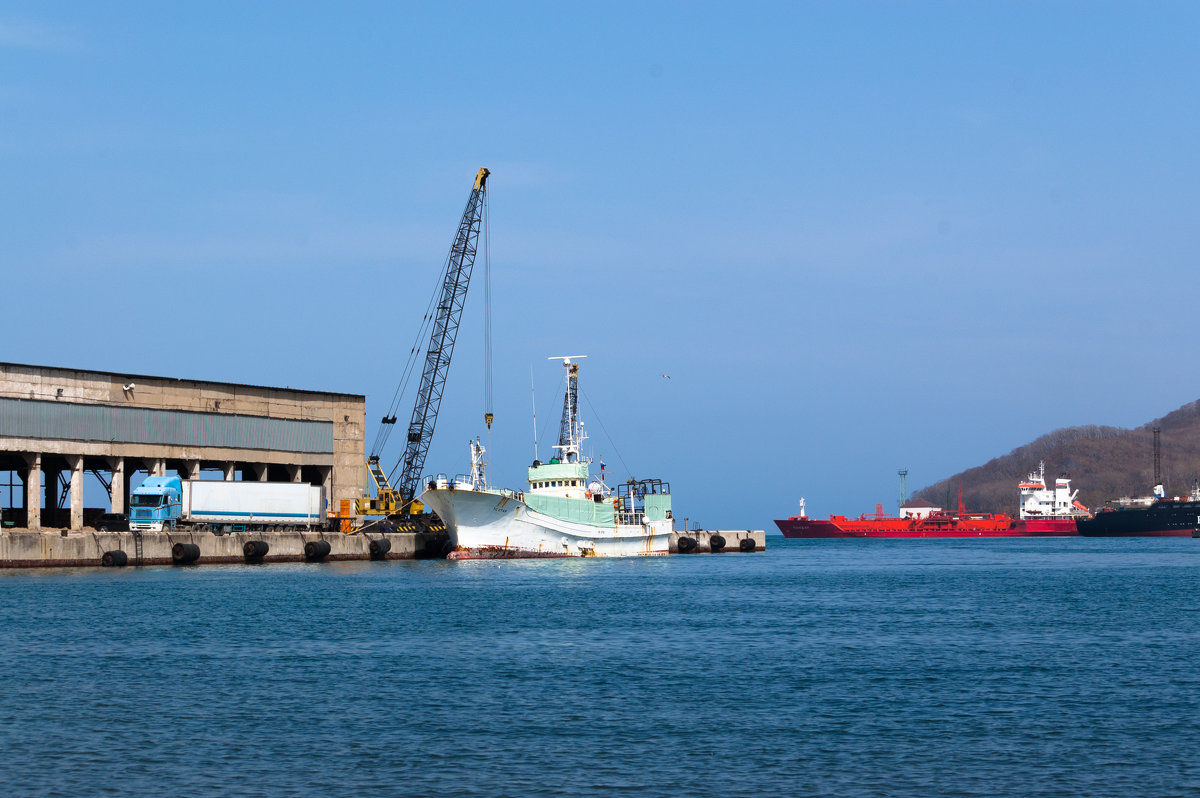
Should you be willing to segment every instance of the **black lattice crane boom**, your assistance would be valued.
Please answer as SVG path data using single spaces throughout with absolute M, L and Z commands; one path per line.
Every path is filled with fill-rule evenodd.
M 425 355 L 423 371 L 409 426 L 404 454 L 397 466 L 401 472 L 394 485 L 380 465 L 380 453 L 387 439 L 387 430 L 397 422 L 394 403 L 389 415 L 384 415 L 382 432 L 367 462 L 368 470 L 376 487 L 376 498 L 365 497 L 359 504 L 359 513 L 408 516 L 420 513 L 424 508 L 415 498 L 425 460 L 433 436 L 475 259 L 486 208 L 486 182 L 490 172 L 482 167 L 478 172 L 446 261 Z

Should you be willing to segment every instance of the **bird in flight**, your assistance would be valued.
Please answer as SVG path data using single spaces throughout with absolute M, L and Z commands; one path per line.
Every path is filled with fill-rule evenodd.
M 665 379 L 671 379 L 670 375 L 664 374 L 662 374 L 661 377 Z

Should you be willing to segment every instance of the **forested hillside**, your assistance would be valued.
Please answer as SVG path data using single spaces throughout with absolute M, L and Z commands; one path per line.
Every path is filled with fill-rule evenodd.
M 1061 475 L 1072 477 L 1072 487 L 1079 489 L 1079 500 L 1093 509 L 1112 497 L 1149 495 L 1153 482 L 1153 426 L 1161 427 L 1162 475 L 1168 495 L 1185 495 L 1200 475 L 1200 405 L 1199 401 L 1186 405 L 1161 418 L 1134 429 L 1098 426 L 1082 426 L 1056 430 L 989 462 L 919 490 L 912 495 L 952 508 L 956 506 L 958 486 L 962 485 L 964 503 L 967 509 L 1016 514 L 1018 507 L 1017 483 L 1044 461 L 1048 482 Z

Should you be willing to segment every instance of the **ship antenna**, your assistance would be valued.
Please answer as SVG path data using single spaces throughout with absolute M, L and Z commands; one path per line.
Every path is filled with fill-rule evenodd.
M 531 400 L 533 420 L 533 428 L 534 462 L 538 461 L 538 441 L 536 417 L 536 397 L 534 385 L 533 367 L 531 363 L 530 369 L 531 383 Z
M 1165 494 L 1162 484 L 1161 475 L 1161 454 L 1160 439 L 1161 427 L 1153 426 L 1154 493 L 1156 497 L 1162 498 Z
M 900 502 L 899 507 L 902 510 L 907 500 L 906 493 L 906 478 L 908 474 L 908 468 L 903 468 L 898 470 L 898 474 L 900 478 Z

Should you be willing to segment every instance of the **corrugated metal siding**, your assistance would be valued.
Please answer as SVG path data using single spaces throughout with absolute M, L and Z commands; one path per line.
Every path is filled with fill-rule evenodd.
M 16 437 L 119 442 L 321 453 L 333 453 L 333 423 L 328 421 L 289 420 L 235 415 L 0 398 L 0 437 Z

